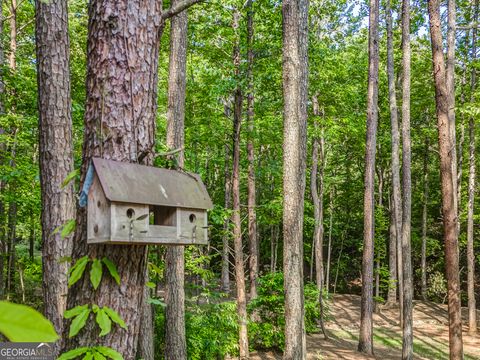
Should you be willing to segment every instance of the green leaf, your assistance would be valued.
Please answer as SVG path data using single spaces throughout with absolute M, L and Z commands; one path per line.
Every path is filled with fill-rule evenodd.
M 74 318 L 70 326 L 69 333 L 69 338 L 70 338 L 78 334 L 79 331 L 84 327 L 87 320 L 90 314 L 91 310 L 88 308 L 84 310 Z
M 52 342 L 57 341 L 58 337 L 51 322 L 48 320 L 41 314 L 28 306 L 16 304 L 4 301 L 0 301 L 0 332 L 12 342 Z
M 64 312 L 64 318 L 68 319 L 78 315 L 87 309 L 88 309 L 89 305 L 90 304 L 84 304 L 86 305 L 78 306 L 77 306 Z
M 73 179 L 79 175 L 80 171 L 79 169 L 75 169 L 66 176 L 62 183 L 61 187 L 63 188 L 67 186 Z
M 94 259 L 91 267 L 90 276 L 90 280 L 95 290 L 97 289 L 101 281 L 102 275 L 102 263 L 99 259 Z
M 121 354 L 111 348 L 103 346 L 99 346 L 95 348 L 98 352 L 114 360 L 123 360 L 123 358 Z
M 95 304 L 93 304 L 92 307 L 93 312 L 96 314 L 100 308 Z
M 149 298 L 147 301 L 147 303 L 157 305 L 164 307 L 166 307 L 166 303 L 165 303 L 158 299 L 153 298 Z
M 91 350 L 90 349 L 89 347 L 79 347 L 81 348 L 76 348 L 69 351 L 60 355 L 57 360 L 67 360 L 74 359 L 78 357 L 83 354 L 87 353 Z M 84 357 L 85 360 L 88 357 Z
M 104 257 L 102 260 L 103 262 L 107 267 L 111 276 L 113 277 L 118 285 L 120 284 L 120 277 L 117 270 L 116 265 L 110 260 L 108 258 Z
M 70 287 L 78 281 L 82 276 L 86 266 L 89 261 L 88 255 L 83 257 L 79 259 L 78 259 L 76 263 L 75 263 L 70 270 L 71 273 L 68 282 L 68 286 Z
M 99 309 L 97 312 L 96 317 L 96 321 L 97 323 L 100 327 L 102 331 L 101 330 L 100 336 L 104 336 L 111 332 L 111 321 L 104 309 Z
M 83 359 L 84 360 L 93 360 L 94 358 L 92 352 L 88 352 Z
M 125 323 L 121 318 L 117 312 L 110 308 L 106 306 L 104 306 L 103 309 L 113 322 L 117 323 L 119 326 L 125 329 L 127 328 L 126 324 Z
M 156 284 L 152 282 L 148 282 L 147 281 L 146 286 L 152 289 L 154 289 L 156 285 L 154 285 Z
M 76 226 L 76 221 L 75 219 L 71 219 L 67 221 L 62 228 L 61 233 L 60 232 L 61 239 L 63 239 L 71 234 L 75 230 Z
M 93 356 L 94 360 L 106 360 L 106 356 L 105 358 L 100 352 L 95 351 L 93 354 Z

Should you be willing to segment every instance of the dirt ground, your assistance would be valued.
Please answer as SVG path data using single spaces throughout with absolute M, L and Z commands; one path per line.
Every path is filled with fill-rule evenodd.
M 374 316 L 374 348 L 375 356 L 371 357 L 362 355 L 356 351 L 359 328 L 360 297 L 355 295 L 335 295 L 330 304 L 331 319 L 326 324 L 329 339 L 325 340 L 321 334 L 315 334 L 307 335 L 307 343 L 308 359 L 342 359 L 346 360 L 355 359 L 378 359 L 387 360 L 401 359 L 401 330 L 398 323 L 398 308 L 387 309 L 383 308 Z M 435 360 L 448 359 L 448 333 L 447 306 L 429 302 L 414 301 L 413 323 L 414 329 L 414 345 L 415 359 L 424 359 Z M 467 328 L 465 325 L 463 336 L 465 360 L 480 359 L 480 334 L 474 337 L 467 335 Z M 274 360 L 281 359 L 281 355 L 273 353 L 257 353 L 251 358 L 257 360 Z M 462 309 L 465 321 L 466 317 L 466 309 Z M 480 319 L 480 310 L 476 318 Z

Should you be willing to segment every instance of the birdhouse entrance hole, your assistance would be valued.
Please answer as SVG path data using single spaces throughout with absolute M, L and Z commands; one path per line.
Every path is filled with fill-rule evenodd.
M 175 226 L 176 228 L 177 223 L 176 208 L 172 207 L 158 206 L 151 206 L 150 212 L 154 215 L 149 218 L 153 221 L 152 225 L 171 226 Z

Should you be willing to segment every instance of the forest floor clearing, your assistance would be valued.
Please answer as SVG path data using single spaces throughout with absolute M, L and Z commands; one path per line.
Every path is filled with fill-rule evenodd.
M 321 333 L 307 335 L 307 343 L 308 359 L 342 359 L 347 360 L 380 359 L 384 360 L 401 359 L 401 338 L 402 334 L 398 321 L 398 307 L 389 309 L 383 308 L 374 316 L 374 357 L 364 356 L 356 351 L 358 340 L 360 308 L 360 296 L 336 294 L 330 303 L 330 319 L 326 323 L 326 329 L 330 339 L 325 340 Z M 430 302 L 414 301 L 413 325 L 414 329 L 414 347 L 415 359 L 422 359 L 437 360 L 448 359 L 448 329 L 447 306 Z M 464 330 L 463 337 L 465 360 L 480 359 L 480 334 L 474 337 L 467 334 L 466 319 L 466 308 L 462 308 L 462 313 L 464 317 Z M 253 354 L 252 359 L 259 360 L 273 360 L 281 359 L 281 355 L 270 352 Z

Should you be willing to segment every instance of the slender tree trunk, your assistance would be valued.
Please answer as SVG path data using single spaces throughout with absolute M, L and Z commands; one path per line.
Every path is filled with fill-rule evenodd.
M 333 218 L 333 211 L 334 193 L 335 189 L 333 187 L 330 191 L 330 195 L 329 216 L 329 229 L 328 238 L 327 253 L 327 257 L 326 274 L 325 287 L 328 295 L 329 292 L 330 278 L 331 253 L 332 243 Z
M 4 202 L 0 198 L 0 299 L 3 299 L 4 295 L 5 282 L 4 277 L 4 271 L 6 251 L 5 227 L 6 211 Z M 4 75 L 3 71 L 5 59 L 3 44 L 4 32 L 3 21 L 0 21 L 0 116 L 4 115 L 5 112 L 4 101 L 5 88 L 4 83 Z M 6 151 L 6 145 L 4 142 L 0 142 L 0 164 L 3 165 L 5 160 L 3 155 Z M 0 179 L 0 196 L 3 192 L 5 187 L 5 182 Z M 0 18 L 3 18 L 3 0 L 0 0 Z M 0 135 L 4 134 L 4 129 L 0 127 Z
M 334 283 L 333 289 L 334 287 L 334 295 L 336 294 L 337 284 L 338 277 L 340 264 L 343 248 L 345 237 L 345 231 L 342 235 L 342 237 L 340 247 L 339 255 L 337 260 L 337 264 Z
M 62 239 L 56 228 L 64 225 L 75 217 L 74 180 L 66 186 L 61 185 L 74 168 L 73 156 L 69 61 L 70 57 L 68 26 L 68 15 L 67 2 L 62 0 L 42 1 L 36 0 L 36 21 L 39 127 L 39 152 L 42 205 L 42 238 L 43 292 L 46 316 L 54 325 L 57 333 L 61 334 L 63 326 L 63 313 L 66 307 L 68 273 L 69 263 L 61 259 L 71 256 L 72 246 L 72 235 Z M 33 214 L 32 214 L 31 226 L 33 231 Z M 61 350 L 57 346 L 56 351 Z
M 323 191 L 324 187 L 323 178 L 325 155 L 323 134 L 318 137 L 318 124 L 317 119 L 320 115 L 320 113 L 317 94 L 312 98 L 313 108 L 315 132 L 313 138 L 312 161 L 312 166 L 310 179 L 311 181 L 310 187 L 314 209 L 314 236 L 313 243 L 315 251 L 315 265 L 316 283 L 319 293 L 320 315 L 320 325 L 325 338 L 328 338 L 324 326 L 323 299 L 324 276 L 323 255 L 323 238 L 324 234 L 323 219 Z M 319 173 L 319 179 L 317 185 L 317 173 Z M 318 167 L 320 159 L 320 169 Z
M 423 300 L 427 300 L 427 283 L 426 260 L 427 238 L 427 227 L 428 205 L 429 195 L 428 172 L 428 166 L 429 158 L 428 154 L 429 150 L 429 140 L 430 139 L 426 138 L 425 143 L 424 166 L 423 165 L 424 179 L 423 203 L 422 216 L 422 235 L 421 258 L 421 293 Z
M 396 222 L 393 195 L 390 198 L 390 204 L 389 208 L 390 212 L 389 243 L 389 286 L 386 305 L 390 306 L 394 305 L 397 301 L 397 285 L 396 287 L 397 279 L 397 259 L 396 255 L 397 249 L 397 229 L 395 223 Z
M 374 301 L 374 312 L 376 313 L 379 311 L 378 306 L 378 299 L 380 295 L 380 256 L 377 249 L 377 253 L 375 257 L 375 295 L 376 299 Z M 384 175 L 383 171 L 380 166 L 377 173 L 378 177 L 378 208 L 383 214 L 383 193 Z M 379 150 L 380 152 L 380 145 Z
M 237 85 L 234 95 L 234 106 L 233 137 L 234 141 L 233 146 L 233 180 L 232 184 L 233 204 L 233 214 L 232 219 L 234 226 L 234 237 L 235 267 L 237 294 L 237 310 L 239 321 L 239 351 L 241 360 L 249 358 L 249 350 L 247 328 L 246 293 L 244 266 L 244 262 L 241 225 L 240 204 L 240 136 L 242 116 L 242 109 L 243 97 L 240 85 Z M 240 13 L 238 9 L 234 9 L 232 26 L 236 37 L 233 53 L 233 61 L 235 69 L 235 78 L 239 80 L 241 57 L 240 59 L 239 30 Z
M 155 126 L 157 95 L 158 58 L 159 42 L 164 24 L 160 2 L 144 2 L 137 0 L 103 0 L 91 0 L 89 7 L 89 31 L 87 45 L 87 67 L 85 123 L 81 184 L 83 181 L 92 156 L 97 156 L 118 161 L 152 163 L 155 140 Z M 77 224 L 72 256 L 75 261 L 86 254 L 90 259 L 106 257 L 115 264 L 119 272 L 121 284 L 117 285 L 111 277 L 104 276 L 96 292 L 91 286 L 89 276 L 85 275 L 69 289 L 67 305 L 68 309 L 84 304 L 91 303 L 107 306 L 117 311 L 126 324 L 126 330 L 115 326 L 107 336 L 99 337 L 96 322 L 91 318 L 77 336 L 68 338 L 69 320 L 63 328 L 64 350 L 84 346 L 110 346 L 128 360 L 134 359 L 137 351 L 140 322 L 138 316 L 143 303 L 147 257 L 147 246 L 115 245 L 86 245 L 86 210 L 80 207 L 77 211 Z
M 30 220 L 29 239 L 29 255 L 30 261 L 33 261 L 34 259 L 34 255 L 35 235 L 35 221 L 33 213 L 33 209 L 32 208 L 30 215 Z
M 410 66 L 411 60 L 410 37 L 410 0 L 403 0 L 402 5 L 402 66 L 403 70 L 402 83 L 402 186 L 403 198 L 402 221 L 402 252 L 403 280 L 404 284 L 403 289 L 403 316 L 402 327 L 403 331 L 402 352 L 402 358 L 406 360 L 413 360 L 413 283 L 411 259 L 411 150 L 410 127 Z
M 171 18 L 168 93 L 167 128 L 167 148 L 172 149 L 184 149 L 184 124 L 185 112 L 186 78 L 187 34 L 188 25 L 187 12 L 185 11 Z M 185 328 L 184 253 L 184 246 L 168 246 L 166 250 L 166 307 L 165 311 L 166 321 L 165 356 L 166 360 L 186 359 L 187 353 L 186 347 Z M 184 151 L 180 150 L 176 155 L 176 163 L 181 170 L 184 166 Z M 172 0 L 171 6 L 177 4 L 181 0 Z
M 10 300 L 12 295 L 15 291 L 15 280 L 14 276 L 15 272 L 15 265 L 16 251 L 15 247 L 16 237 L 17 215 L 17 203 L 13 200 L 9 205 L 8 215 L 7 230 L 7 267 L 6 290 L 6 296 L 7 300 Z
M 254 94 L 253 71 L 253 63 L 254 59 L 253 46 L 254 27 L 253 22 L 254 15 L 253 8 L 253 0 L 249 0 L 247 10 L 247 43 L 248 49 L 247 58 L 248 66 L 247 73 L 248 83 L 247 106 L 248 140 L 247 138 L 248 172 L 248 232 L 250 256 L 249 259 L 250 281 L 250 299 L 257 298 L 257 287 L 259 267 L 259 255 L 257 235 L 256 212 L 256 194 L 254 156 Z
M 222 264 L 221 283 L 222 291 L 228 294 L 230 291 L 230 264 L 229 260 L 230 256 L 230 248 L 229 244 L 230 234 L 229 227 L 230 221 L 229 217 L 225 217 L 223 225 L 222 246 Z M 230 165 L 231 149 L 226 141 L 225 146 L 224 175 L 224 182 L 225 186 L 224 199 L 225 211 L 231 208 L 231 196 L 232 178 L 230 170 Z M 227 102 L 224 103 L 224 113 L 226 118 L 230 119 L 230 108 Z
M 396 96 L 394 65 L 393 40 L 392 19 L 391 14 L 390 1 L 387 0 L 386 5 L 387 43 L 387 66 L 389 93 L 392 145 L 392 183 L 393 201 L 392 203 L 395 232 L 395 238 L 397 242 L 394 247 L 390 242 L 390 248 L 395 248 L 396 252 L 389 251 L 390 259 L 390 279 L 395 291 L 398 285 L 400 305 L 400 319 L 402 319 L 403 299 L 403 278 L 402 255 L 402 248 L 400 245 L 402 237 L 402 205 L 400 175 L 400 162 L 399 158 L 400 146 L 400 136 L 398 124 L 398 112 Z M 396 303 L 396 294 L 393 298 L 394 292 L 392 291 L 389 298 L 389 303 Z M 396 264 L 396 278 L 392 277 L 392 264 Z
M 11 70 L 15 71 L 17 67 L 16 57 L 17 47 L 17 8 L 18 10 L 17 0 L 10 0 L 10 15 L 9 19 L 10 33 L 10 52 L 8 57 L 9 65 Z
M 469 335 L 475 335 L 477 332 L 476 305 L 475 292 L 475 264 L 474 241 L 474 203 L 476 186 L 475 141 L 475 131 L 476 129 L 474 116 L 470 116 L 469 121 L 469 167 L 468 190 L 467 238 L 467 285 L 468 305 Z M 476 69 L 472 66 L 470 90 L 471 88 L 471 103 L 474 103 L 474 94 L 476 87 Z M 475 63 L 477 47 L 476 45 L 477 37 L 477 28 L 473 28 L 472 33 L 472 63 Z M 474 1 L 474 9 L 473 22 L 478 22 L 478 0 Z
M 285 347 L 283 359 L 288 360 L 306 359 L 306 339 L 304 321 L 303 249 L 303 221 L 305 182 L 306 158 L 306 135 L 308 80 L 308 0 L 284 0 L 282 4 L 283 34 L 283 79 L 284 119 L 283 170 L 283 225 L 284 251 L 283 258 L 285 301 Z
M 430 29 L 432 48 L 433 70 L 435 87 L 436 111 L 438 126 L 442 199 L 442 210 L 444 231 L 446 271 L 448 294 L 449 332 L 450 360 L 459 360 L 463 358 L 462 325 L 460 299 L 459 262 L 457 228 L 457 215 L 454 202 L 455 192 L 453 180 L 454 175 L 452 171 L 452 146 L 449 128 L 449 119 L 448 115 L 449 101 L 444 66 L 445 68 L 443 51 L 440 12 L 440 4 L 438 0 L 428 0 L 428 7 L 430 22 Z
M 362 287 L 359 342 L 358 347 L 358 351 L 373 355 L 373 323 L 372 319 L 373 305 L 373 270 L 374 248 L 374 196 L 376 140 L 378 113 L 378 83 L 379 61 L 379 51 L 378 47 L 379 39 L 378 29 L 379 17 L 379 0 L 370 0 L 369 25 L 369 62 L 368 79 L 367 112 L 366 148 L 365 163 L 365 182 L 364 205 L 364 236 L 362 270 Z

